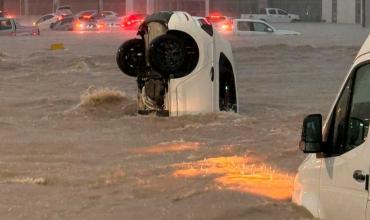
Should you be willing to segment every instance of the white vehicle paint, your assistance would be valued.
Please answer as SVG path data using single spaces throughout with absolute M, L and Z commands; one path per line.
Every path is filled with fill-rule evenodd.
M 242 13 L 241 18 L 245 19 L 249 19 L 262 20 L 268 22 L 295 22 L 300 20 L 300 19 L 299 15 L 294 14 L 290 14 L 284 10 L 276 8 L 264 8 L 260 10 L 260 14 L 243 14 Z
M 117 61 L 122 71 L 129 75 L 137 78 L 138 86 L 138 109 L 140 114 L 156 113 L 161 115 L 176 116 L 223 111 L 238 111 L 237 93 L 234 61 L 230 44 L 220 36 L 204 18 L 194 18 L 186 12 L 160 12 L 147 17 L 139 30 L 140 39 L 135 39 L 133 43 L 142 48 L 136 52 L 134 46 L 127 47 L 127 42 L 122 45 L 117 54 Z M 131 57 L 135 58 L 135 62 L 130 64 Z M 133 51 L 135 56 L 129 56 Z
M 43 30 L 50 29 L 50 26 L 58 21 L 58 20 L 62 18 L 59 15 L 55 14 L 48 14 L 39 18 L 34 24 L 35 27 L 36 25 L 39 29 Z
M 346 220 L 350 219 L 363 220 L 370 218 L 369 195 L 370 141 L 367 137 L 369 128 L 370 110 L 370 36 L 364 44 L 354 61 L 352 68 L 347 76 L 322 129 L 322 115 L 311 115 L 306 118 L 303 125 L 301 148 L 305 153 L 310 153 L 306 159 L 299 168 L 295 183 L 293 202 L 306 207 L 315 217 L 322 219 Z
M 234 19 L 233 22 L 233 33 L 237 35 L 242 35 L 246 34 L 253 35 L 300 35 L 301 33 L 299 32 L 287 30 L 279 30 L 275 28 L 269 24 L 265 22 L 260 20 L 248 19 Z

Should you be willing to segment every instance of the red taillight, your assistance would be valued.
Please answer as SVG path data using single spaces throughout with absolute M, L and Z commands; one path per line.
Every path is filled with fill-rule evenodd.
M 98 23 L 97 26 L 98 29 L 104 29 L 106 26 L 106 24 L 104 23 Z

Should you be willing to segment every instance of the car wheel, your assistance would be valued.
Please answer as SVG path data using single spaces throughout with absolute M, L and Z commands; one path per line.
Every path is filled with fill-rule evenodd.
M 137 77 L 138 73 L 138 72 L 141 68 L 145 66 L 145 48 L 144 41 L 140 39 L 131 39 L 122 44 L 118 50 L 116 58 L 117 63 L 121 71 L 126 74 L 133 77 Z
M 165 76 L 169 76 L 171 74 L 176 75 L 182 71 L 183 71 L 184 67 L 186 63 L 186 48 L 184 43 L 181 39 L 176 36 L 171 35 L 163 35 L 154 39 L 150 45 L 149 54 L 149 61 L 153 69 L 159 73 Z

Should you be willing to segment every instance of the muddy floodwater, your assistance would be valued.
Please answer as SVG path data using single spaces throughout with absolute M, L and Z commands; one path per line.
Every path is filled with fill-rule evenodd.
M 290 203 L 294 177 L 300 162 L 306 157 L 298 149 L 301 123 L 304 116 L 311 113 L 321 113 L 326 115 L 359 48 L 370 31 L 354 25 L 296 24 L 276 25 L 283 29 L 302 31 L 302 36 L 279 37 L 247 36 L 227 36 L 233 47 L 236 65 L 240 108 L 240 114 L 224 113 L 172 118 L 160 118 L 152 116 L 137 116 L 135 108 L 136 80 L 121 74 L 115 62 L 115 52 L 122 42 L 133 37 L 135 33 L 118 31 L 97 33 L 42 32 L 40 37 L 1 37 L 0 42 L 0 219 L 221 219 L 311 219 L 309 212 Z M 49 51 L 51 43 L 64 43 L 65 50 Z

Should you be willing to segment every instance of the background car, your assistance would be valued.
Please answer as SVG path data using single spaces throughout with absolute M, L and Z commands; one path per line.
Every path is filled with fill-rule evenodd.
M 85 11 L 82 11 L 76 14 L 73 23 L 73 30 L 78 31 L 93 31 L 102 30 L 106 28 L 106 23 L 105 23 L 101 14 L 99 14 L 97 10 L 89 10 Z
M 275 28 L 266 22 L 260 20 L 248 19 L 234 19 L 233 22 L 233 33 L 239 35 L 247 34 L 256 35 L 262 35 L 266 34 L 275 35 L 300 35 L 301 33 L 299 32 L 287 30 L 279 30 Z
M 71 6 L 67 5 L 63 6 L 61 6 L 57 8 L 55 14 L 60 15 L 66 16 L 71 15 L 73 14 Z
M 262 20 L 268 22 L 295 22 L 300 21 L 300 16 L 295 14 L 290 14 L 287 12 L 281 9 L 275 8 L 261 8 L 259 14 L 243 14 L 242 13 L 241 18 L 246 18 L 258 20 Z
M 127 16 L 126 16 L 122 19 L 121 26 L 122 28 L 127 29 L 138 29 L 139 27 L 144 21 L 147 16 L 146 14 L 132 14 Z
M 116 19 L 120 16 L 117 15 L 119 14 L 113 11 L 102 11 L 101 14 L 103 18 L 108 19 Z
M 0 36 L 17 36 L 34 35 L 32 36 L 40 35 L 40 31 L 38 27 L 26 26 L 24 26 L 18 23 L 15 19 L 7 18 L 0 17 Z
M 74 25 L 75 17 L 73 16 L 66 16 L 56 22 L 51 24 L 50 27 L 52 30 L 67 31 L 73 31 L 74 29 Z
M 51 25 L 55 23 L 59 20 L 63 19 L 64 16 L 60 15 L 59 15 L 52 13 L 53 14 L 48 14 L 41 17 L 35 22 L 34 21 L 33 25 L 39 27 L 39 29 L 45 30 L 46 29 L 50 29 Z
M 206 17 L 206 18 L 208 22 L 212 23 L 212 24 L 216 30 L 223 32 L 232 32 L 233 22 L 232 18 L 225 16 L 219 13 L 213 13 Z

